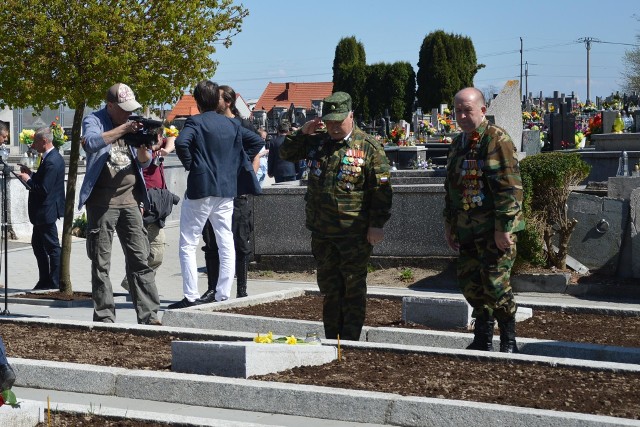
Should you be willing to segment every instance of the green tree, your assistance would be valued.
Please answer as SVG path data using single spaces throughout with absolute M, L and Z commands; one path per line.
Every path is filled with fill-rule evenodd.
M 640 47 L 636 47 L 632 49 L 624 52 L 623 62 L 625 65 L 624 70 L 622 73 L 623 79 L 623 83 L 622 87 L 625 92 L 630 93 L 640 91 Z M 640 34 L 636 34 L 636 40 L 640 46 Z
M 406 62 L 398 62 L 391 64 L 383 63 L 379 63 L 368 66 L 368 78 L 366 84 L 366 96 L 368 100 L 369 108 L 370 118 L 374 118 L 384 117 L 387 112 L 393 121 L 397 121 L 401 119 L 410 120 L 412 112 L 415 95 L 415 73 L 410 63 Z
M 442 30 L 438 30 L 427 35 L 423 41 L 419 55 L 417 79 L 417 95 L 418 105 L 426 110 L 437 107 L 443 103 L 451 104 L 454 96 L 457 91 L 465 87 L 473 86 L 473 79 L 478 70 L 485 66 L 478 63 L 473 43 L 468 37 L 446 33 Z
M 355 35 L 341 39 L 336 46 L 333 67 L 333 91 L 343 91 L 349 93 L 352 98 L 354 112 L 357 117 L 364 117 L 368 116 L 368 107 L 365 102 L 365 87 L 367 76 L 366 56 L 364 46 L 356 40 Z
M 70 273 L 71 230 L 73 219 L 82 118 L 86 107 L 100 106 L 108 87 L 117 82 L 124 82 L 132 86 L 139 100 L 146 105 L 160 104 L 176 100 L 190 84 L 214 74 L 217 63 L 212 57 L 218 45 L 230 46 L 232 37 L 240 31 L 242 22 L 249 12 L 241 6 L 233 6 L 231 0 L 129 1 L 116 0 L 107 2 L 96 0 L 81 2 L 62 0 L 50 0 L 44 3 L 38 0 L 4 0 L 0 9 L 0 108 L 7 106 L 14 108 L 33 106 L 36 110 L 65 104 L 74 109 L 71 150 L 62 238 L 61 291 L 72 294 Z

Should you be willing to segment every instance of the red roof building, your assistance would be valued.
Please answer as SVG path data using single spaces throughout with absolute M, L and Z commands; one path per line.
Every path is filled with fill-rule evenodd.
M 177 117 L 188 117 L 194 115 L 199 114 L 196 102 L 192 95 L 188 94 L 184 94 L 179 100 L 169 114 L 168 114 L 166 119 L 170 122 Z
M 296 108 L 312 109 L 311 100 L 322 100 L 331 94 L 333 89 L 333 82 L 327 82 L 295 83 L 292 82 L 282 83 L 276 83 L 270 82 L 256 104 L 253 110 L 264 110 L 268 112 L 275 107 L 282 107 L 288 109 L 293 104 Z
M 170 122 L 177 117 L 188 117 L 199 113 L 196 102 L 192 95 L 188 94 L 184 94 L 176 104 L 169 114 L 168 114 L 166 119 Z M 249 107 L 240 94 L 236 94 L 236 106 L 241 116 L 248 118 L 250 115 Z

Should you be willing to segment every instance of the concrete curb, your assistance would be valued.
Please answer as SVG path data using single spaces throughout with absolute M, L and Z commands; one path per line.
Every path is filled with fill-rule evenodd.
M 50 410 L 60 412 L 65 412 L 73 414 L 92 414 L 110 417 L 151 422 L 160 422 L 189 427 L 209 426 L 216 427 L 222 425 L 229 427 L 262 427 L 266 424 L 261 424 L 244 422 L 178 415 L 146 411 L 141 411 L 119 408 L 114 408 L 102 406 L 95 406 L 72 404 L 57 403 Z M 27 405 L 30 407 L 34 407 L 37 412 L 36 417 L 41 422 L 46 422 L 48 418 L 47 409 L 42 402 L 25 400 L 21 402 L 21 406 Z M 33 427 L 38 421 L 27 424 L 23 426 Z M 0 424 L 15 427 L 23 425 L 21 424 Z M 55 425 L 55 417 L 51 417 L 54 420 L 53 425 Z M 30 417 L 28 423 L 33 418 Z
M 258 297 L 251 297 L 199 306 L 181 310 L 167 310 L 162 320 L 165 325 L 176 327 L 234 331 L 255 331 L 255 333 L 266 333 L 270 331 L 278 335 L 289 335 L 304 336 L 309 332 L 316 332 L 324 338 L 323 322 L 261 317 L 229 313 L 224 312 L 230 308 L 261 304 L 295 297 L 306 294 L 318 294 L 317 289 L 301 289 L 282 291 L 263 294 Z M 522 353 L 533 355 L 549 355 L 579 359 L 626 363 L 640 363 L 640 348 L 632 348 L 525 338 L 518 338 L 519 348 Z M 360 341 L 388 344 L 415 345 L 457 349 L 464 349 L 471 341 L 473 337 L 470 333 L 364 326 L 362 332 Z M 568 306 L 549 303 L 550 304 L 536 304 L 534 308 L 542 308 L 567 311 L 586 312 L 604 314 L 619 314 L 640 315 L 640 310 L 635 309 L 605 308 L 590 304 Z M 398 294 L 390 291 L 376 290 L 367 296 L 399 299 Z M 494 336 L 494 352 L 499 350 L 499 336 Z M 463 297 L 451 295 L 450 299 L 464 301 Z
M 123 398 L 142 399 L 200 406 L 312 417 L 345 421 L 410 426 L 422 426 L 426 423 L 445 426 L 473 425 L 478 426 L 511 426 L 515 425 L 540 426 L 640 426 L 640 421 L 617 418 L 482 403 L 431 398 L 407 397 L 384 393 L 238 379 L 234 379 L 168 372 L 150 372 L 59 362 L 41 361 L 11 358 L 11 363 L 18 375 L 17 386 L 86 393 L 112 395 Z M 450 350 L 428 349 L 411 346 L 392 346 L 396 350 L 444 354 L 454 354 L 479 359 L 515 359 L 555 365 L 590 367 L 639 373 L 640 366 L 608 363 L 582 362 L 537 356 L 496 354 L 487 354 L 464 350 L 456 352 Z M 371 344 L 354 343 L 351 347 L 372 347 Z

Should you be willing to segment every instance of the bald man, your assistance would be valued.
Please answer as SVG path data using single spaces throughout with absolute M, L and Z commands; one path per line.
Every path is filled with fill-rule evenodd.
M 495 319 L 500 329 L 500 352 L 517 353 L 515 326 L 515 315 L 517 308 L 510 284 L 510 274 L 516 255 L 516 232 L 525 229 L 521 213 L 523 194 L 516 149 L 510 137 L 504 129 L 489 123 L 485 117 L 486 109 L 484 96 L 478 89 L 470 87 L 460 90 L 454 98 L 456 121 L 463 132 L 455 138 L 449 150 L 445 183 L 445 237 L 448 244 L 453 250 L 458 251 L 457 273 L 459 285 L 468 303 L 473 307 L 474 329 L 474 339 L 467 349 L 491 351 Z

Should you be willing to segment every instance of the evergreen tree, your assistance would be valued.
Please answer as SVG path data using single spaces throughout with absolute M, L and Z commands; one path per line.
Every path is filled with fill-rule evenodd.
M 76 110 L 73 121 L 64 221 L 62 233 L 61 292 L 72 294 L 70 273 L 71 233 L 75 201 L 81 125 L 86 106 L 97 107 L 102 103 L 107 89 L 116 82 L 123 82 L 133 87 L 139 101 L 147 105 L 162 104 L 176 100 L 185 88 L 198 81 L 214 74 L 217 64 L 212 58 L 218 44 L 229 47 L 232 37 L 240 31 L 242 22 L 249 12 L 241 6 L 233 6 L 231 0 L 182 0 L 178 2 L 141 0 L 132 2 L 121 0 L 108 1 L 90 0 L 79 2 L 63 0 L 48 0 L 45 5 L 39 0 L 3 0 L 0 13 L 0 109 L 7 105 L 14 108 L 31 106 L 40 111 L 46 106 L 55 107 L 63 103 Z
M 336 47 L 333 65 L 333 92 L 342 91 L 349 93 L 352 98 L 354 113 L 357 117 L 362 118 L 368 116 L 368 107 L 365 102 L 365 86 L 367 78 L 367 74 L 366 57 L 364 47 L 361 42 L 356 41 L 355 36 L 345 38 L 341 39 Z
M 458 35 L 448 34 L 441 30 L 428 34 L 423 41 L 419 55 L 417 79 L 418 88 L 417 93 L 418 105 L 426 110 L 437 107 L 443 103 L 451 104 L 455 93 L 464 87 L 473 86 L 473 79 L 475 75 L 484 65 L 478 64 L 473 44 L 470 38 Z

